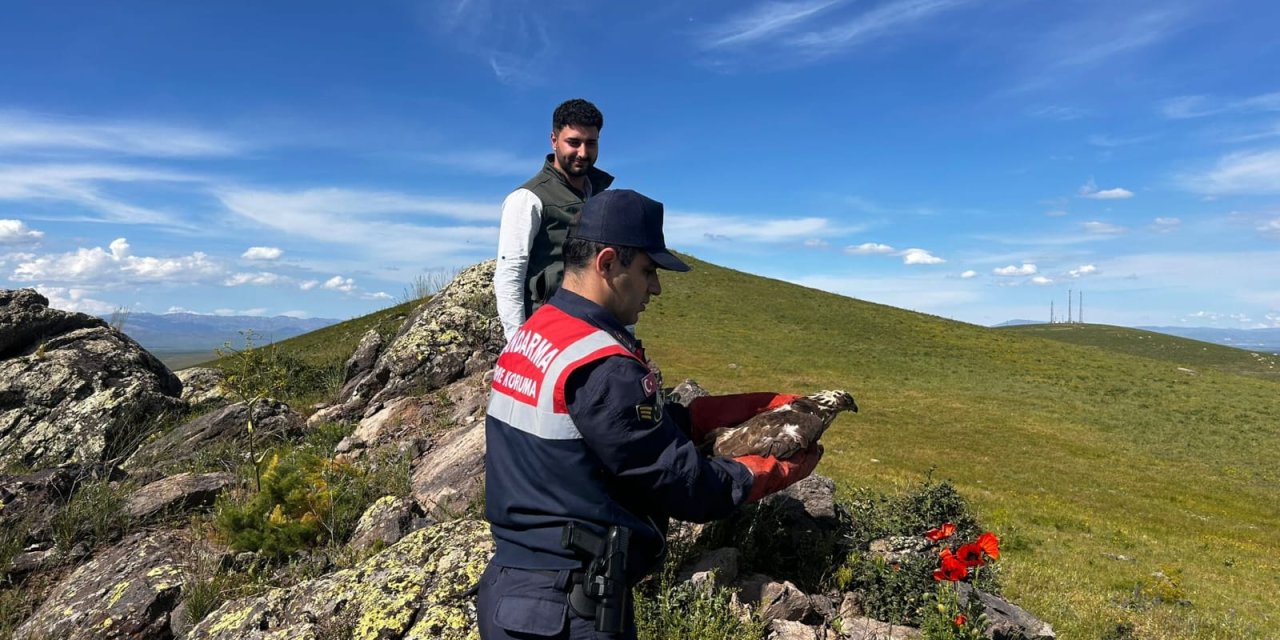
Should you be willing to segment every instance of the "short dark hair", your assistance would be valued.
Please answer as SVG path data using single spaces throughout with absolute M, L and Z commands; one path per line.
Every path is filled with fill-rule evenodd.
M 629 267 L 641 249 L 634 247 L 608 244 L 571 237 L 564 242 L 562 254 L 566 270 L 579 270 L 588 266 L 597 254 L 607 248 L 613 248 L 617 253 L 620 264 L 625 268 Z
M 556 108 L 553 114 L 552 132 L 556 133 L 566 126 L 594 127 L 601 130 L 604 124 L 603 115 L 595 105 L 584 99 L 579 99 L 566 100 Z

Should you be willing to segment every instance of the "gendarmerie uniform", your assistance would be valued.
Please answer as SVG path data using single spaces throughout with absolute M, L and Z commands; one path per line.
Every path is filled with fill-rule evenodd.
M 496 553 L 482 580 L 478 610 L 482 638 L 505 638 L 520 633 L 566 638 L 602 638 L 567 605 L 566 594 L 584 562 L 560 544 L 564 524 L 574 521 L 602 536 L 611 524 L 632 530 L 626 577 L 631 585 L 660 565 L 669 516 L 696 523 L 726 517 L 748 497 L 754 476 L 746 467 L 729 459 L 703 458 L 687 436 L 687 415 L 677 406 L 663 407 L 657 380 L 646 365 L 642 346 L 608 310 L 572 292 L 561 289 L 519 329 L 497 361 L 486 424 L 486 512 L 496 544 Z M 634 637 L 634 625 L 628 631 L 619 637 Z

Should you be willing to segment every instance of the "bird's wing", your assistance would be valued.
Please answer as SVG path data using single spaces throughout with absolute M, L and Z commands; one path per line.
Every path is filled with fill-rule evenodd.
M 778 411 L 757 415 L 738 427 L 722 433 L 714 442 L 713 451 L 715 455 L 733 457 L 748 455 L 774 456 L 781 459 L 789 456 L 813 443 L 821 433 L 823 425 L 820 416 L 796 411 Z

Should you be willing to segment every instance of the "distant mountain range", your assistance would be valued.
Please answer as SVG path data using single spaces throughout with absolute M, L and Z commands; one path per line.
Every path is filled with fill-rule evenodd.
M 124 332 L 151 352 L 185 352 L 210 351 L 229 342 L 234 346 L 243 344 L 242 331 L 251 330 L 255 333 L 255 341 L 260 344 L 282 340 L 334 324 L 340 320 L 321 318 L 311 318 L 201 315 L 188 313 L 154 314 L 134 312 L 128 316 L 123 325 Z

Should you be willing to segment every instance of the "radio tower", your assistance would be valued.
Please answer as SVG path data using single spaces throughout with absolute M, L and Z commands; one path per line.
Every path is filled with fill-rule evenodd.
M 1077 316 L 1078 322 L 1083 323 L 1083 291 L 1079 292 L 1078 291 L 1079 301 L 1077 312 Z
M 1072 322 L 1072 289 L 1069 288 L 1068 295 L 1068 315 L 1067 322 L 1068 324 Z

